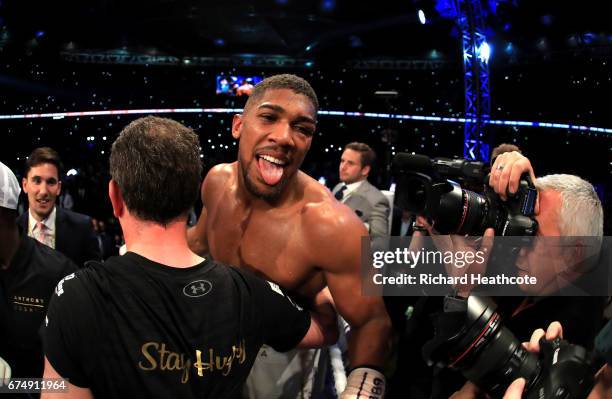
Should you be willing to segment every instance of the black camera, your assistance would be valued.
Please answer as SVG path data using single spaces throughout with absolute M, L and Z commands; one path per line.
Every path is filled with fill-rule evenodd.
M 525 390 L 522 397 L 526 399 L 539 399 L 556 398 L 571 399 L 586 398 L 593 387 L 595 370 L 591 362 L 590 354 L 583 348 L 558 339 L 552 341 L 540 340 L 540 356 L 526 351 L 510 331 L 505 328 L 493 302 L 487 297 L 470 296 L 467 300 L 463 298 L 449 297 L 445 298 L 444 311 L 433 316 L 435 336 L 423 346 L 423 357 L 431 364 L 458 369 L 465 377 L 494 398 L 502 398 L 505 391 L 512 381 L 521 377 L 526 380 Z
M 400 208 L 431 219 L 436 230 L 442 234 L 482 235 L 487 228 L 493 227 L 497 235 L 508 236 L 533 236 L 537 231 L 537 222 L 533 217 L 537 195 L 537 191 L 527 174 L 522 175 L 517 192 L 504 201 L 488 186 L 488 169 L 482 162 L 443 158 L 431 159 L 422 155 L 413 155 L 399 152 L 394 158 L 392 168 L 396 182 L 395 203 Z M 462 188 L 458 180 L 479 190 L 484 187 L 484 194 Z

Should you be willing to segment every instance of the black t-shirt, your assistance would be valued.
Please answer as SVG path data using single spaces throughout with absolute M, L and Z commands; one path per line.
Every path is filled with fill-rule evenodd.
M 50 298 L 57 283 L 65 276 L 78 270 L 76 265 L 65 256 L 29 237 L 22 236 L 19 248 L 15 254 L 8 269 L 0 271 L 0 357 L 4 358 L 12 368 L 12 377 L 24 377 L 38 378 L 42 377 L 44 361 L 41 342 L 38 332 L 46 313 Z
M 280 351 L 291 349 L 301 341 L 310 326 L 310 315 L 293 304 L 278 287 L 243 270 L 225 266 L 208 260 L 196 266 L 182 269 L 165 266 L 130 252 L 121 257 L 113 257 L 103 264 L 93 264 L 59 283 L 48 310 L 46 326 L 42 330 L 45 354 L 58 373 L 75 385 L 90 388 L 96 398 L 223 398 L 235 394 L 246 379 L 260 347 L 265 343 Z

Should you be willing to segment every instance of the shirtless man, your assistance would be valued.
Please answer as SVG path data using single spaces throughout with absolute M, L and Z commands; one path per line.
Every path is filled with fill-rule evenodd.
M 298 297 L 311 299 L 327 286 L 332 296 L 337 312 L 350 324 L 349 356 L 352 369 L 342 398 L 355 398 L 359 394 L 376 398 L 383 397 L 384 377 L 379 371 L 388 353 L 390 322 L 381 297 L 362 297 L 360 286 L 361 237 L 368 235 L 365 227 L 351 209 L 337 202 L 327 189 L 299 169 L 309 149 L 315 132 L 318 101 L 312 88 L 304 79 L 291 75 L 278 75 L 265 79 L 256 86 L 246 104 L 243 113 L 233 116 L 232 136 L 240 142 L 237 162 L 215 166 L 206 176 L 201 191 L 204 207 L 197 225 L 188 231 L 189 246 L 197 253 L 210 253 L 214 259 L 253 270 L 278 284 Z

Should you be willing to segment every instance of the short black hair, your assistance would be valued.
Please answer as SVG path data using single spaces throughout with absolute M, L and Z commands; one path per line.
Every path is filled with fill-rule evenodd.
M 245 105 L 245 110 L 256 100 L 260 98 L 267 90 L 274 89 L 288 89 L 298 94 L 301 94 L 307 97 L 313 105 L 315 109 L 315 113 L 318 112 L 319 106 L 318 100 L 315 92 L 311 85 L 304 79 L 298 76 L 290 74 L 279 74 L 267 78 L 255 85 L 251 94 Z
M 142 220 L 154 222 L 164 226 L 180 216 L 185 216 L 193 205 L 198 195 L 202 171 L 199 138 L 193 130 L 173 120 L 149 116 L 134 121 L 124 128 L 112 146 L 110 157 L 110 174 L 119 187 L 129 211 Z

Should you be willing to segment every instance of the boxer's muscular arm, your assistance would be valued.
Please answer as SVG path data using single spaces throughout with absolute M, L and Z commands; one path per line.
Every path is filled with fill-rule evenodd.
M 66 381 L 67 387 L 67 391 L 54 392 L 54 393 L 42 391 L 44 392 L 41 395 L 41 399 L 93 399 L 94 397 L 90 389 L 86 388 L 82 388 L 72 384 Z M 45 362 L 43 378 L 48 379 L 59 379 L 63 377 L 55 370 L 46 357 L 45 356 L 44 364 Z
M 313 309 L 311 311 L 311 325 L 306 335 L 298 345 L 299 348 L 316 348 L 333 344 L 337 342 L 339 334 L 337 322 L 337 316 L 330 293 L 327 287 L 318 293 L 314 299 Z
M 206 229 L 207 215 L 207 205 L 214 206 L 214 197 L 226 180 L 228 176 L 228 164 L 221 164 L 214 167 L 209 171 L 202 184 L 201 189 L 201 198 L 203 205 L 202 211 L 197 223 L 195 226 L 187 230 L 187 238 L 190 249 L 195 253 L 201 256 L 207 255 L 209 251 Z
M 381 297 L 363 296 L 361 292 L 361 276 L 360 272 L 361 252 L 361 237 L 368 235 L 363 223 L 347 208 L 337 205 L 330 209 L 323 209 L 309 221 L 317 223 L 306 227 L 310 234 L 308 241 L 313 244 L 312 250 L 316 255 L 315 261 L 323 270 L 338 313 L 352 326 L 349 340 L 349 356 L 352 367 L 363 365 L 382 367 L 386 359 L 390 346 L 390 338 L 391 324 Z
M 205 256 L 208 252 L 208 246 L 206 234 L 206 222 L 207 210 L 203 206 L 201 214 L 196 225 L 191 228 L 187 229 L 187 236 L 188 244 L 191 250 L 195 253 L 201 256 Z

